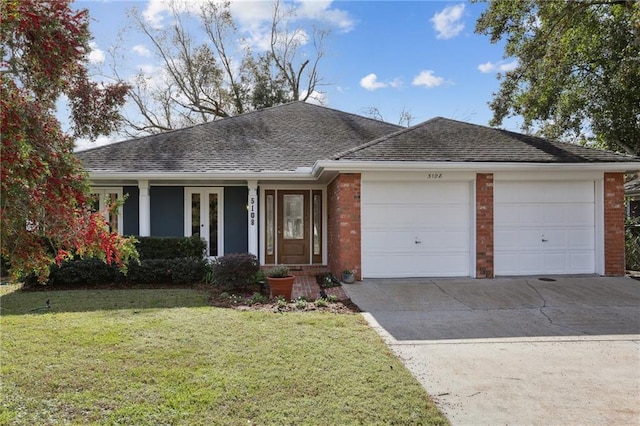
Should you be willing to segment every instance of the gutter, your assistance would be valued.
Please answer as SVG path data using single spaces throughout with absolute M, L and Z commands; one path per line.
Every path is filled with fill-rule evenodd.
M 551 163 L 479 162 L 424 162 L 402 161 L 363 161 L 341 160 L 319 160 L 314 164 L 313 175 L 318 177 L 326 171 L 349 172 L 380 171 L 423 171 L 427 170 L 434 171 L 487 171 L 495 172 L 518 171 L 539 171 L 543 172 L 556 171 L 590 171 L 613 172 L 627 172 L 640 170 L 640 162 L 583 163 Z

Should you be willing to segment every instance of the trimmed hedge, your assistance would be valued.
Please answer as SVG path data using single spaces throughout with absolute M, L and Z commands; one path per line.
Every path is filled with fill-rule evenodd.
M 193 284 L 203 282 L 209 269 L 208 260 L 204 257 L 206 243 L 198 237 L 170 238 L 146 237 L 140 237 L 137 246 L 141 261 L 129 263 L 127 275 L 122 274 L 115 265 L 108 265 L 99 259 L 81 259 L 66 261 L 59 265 L 52 265 L 47 285 L 68 287 L 79 286 L 113 284 Z M 27 285 L 37 285 L 37 280 L 33 277 L 28 277 L 25 281 Z
M 206 242 L 197 236 L 191 237 L 136 237 L 138 241 L 136 248 L 138 252 L 140 261 L 152 259 L 177 259 L 193 257 L 196 258 L 203 258 L 206 251 Z

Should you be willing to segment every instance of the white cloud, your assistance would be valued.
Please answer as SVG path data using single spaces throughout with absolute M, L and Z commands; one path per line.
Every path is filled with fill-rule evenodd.
M 114 136 L 98 136 L 95 141 L 85 138 L 76 139 L 74 152 L 82 151 L 114 143 L 119 141 L 123 139 L 122 137 Z
M 335 26 L 344 32 L 349 32 L 354 28 L 355 22 L 348 13 L 349 12 L 339 9 L 331 8 L 332 0 L 296 0 L 297 7 L 296 10 L 299 17 L 309 19 L 321 21 Z
M 394 88 L 400 88 L 402 85 L 402 81 L 397 78 L 389 82 L 378 81 L 378 77 L 375 73 L 371 73 L 364 77 L 360 81 L 360 86 L 367 90 L 373 91 L 375 90 L 389 87 Z
M 306 101 L 306 102 L 311 104 L 323 106 L 328 104 L 328 97 L 325 93 L 314 90 Z M 307 91 L 303 91 L 300 98 L 304 98 L 306 95 Z
M 368 90 L 373 91 L 378 89 L 387 87 L 387 83 L 380 82 L 377 80 L 377 76 L 375 73 L 371 73 L 364 77 L 360 81 L 360 86 Z
M 437 87 L 444 83 L 444 78 L 440 77 L 434 75 L 434 70 L 424 70 L 418 75 L 413 79 L 412 84 L 415 86 L 423 86 L 427 88 Z
M 89 45 L 90 49 L 91 49 L 87 57 L 90 64 L 99 64 L 103 63 L 105 59 L 105 55 L 103 51 L 96 46 L 98 45 L 94 42 L 90 42 Z
M 284 7 L 292 7 L 295 15 L 299 18 L 324 22 L 336 27 L 345 33 L 353 29 L 355 22 L 347 11 L 331 7 L 333 0 L 296 0 L 292 3 L 283 4 Z M 269 22 L 272 18 L 273 12 L 273 3 L 269 1 L 243 0 L 231 0 L 230 5 L 232 14 L 244 27 L 255 28 Z M 159 28 L 163 26 L 164 14 L 171 10 L 170 0 L 148 0 L 147 6 L 142 14 L 146 22 L 154 27 Z M 211 0 L 178 0 L 175 5 L 178 12 L 197 13 L 202 5 Z
M 139 55 L 145 57 L 149 57 L 151 56 L 151 52 L 148 48 L 143 45 L 139 44 L 141 45 L 136 45 L 132 47 L 132 50 Z
M 506 72 L 511 71 L 518 67 L 518 61 L 514 59 L 510 62 L 502 61 L 496 62 L 498 63 L 487 62 L 483 64 L 478 65 L 477 69 L 483 73 Z
M 437 35 L 435 36 L 439 39 L 449 39 L 458 35 L 464 28 L 464 23 L 461 21 L 465 7 L 464 3 L 453 6 L 449 6 L 434 15 L 430 20 L 433 24 Z

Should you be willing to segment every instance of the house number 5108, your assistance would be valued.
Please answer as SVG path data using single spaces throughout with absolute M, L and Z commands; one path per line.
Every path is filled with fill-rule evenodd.
M 250 223 L 253 227 L 255 224 L 255 197 L 251 197 L 250 200 Z
M 441 179 L 443 178 L 443 174 L 441 173 L 428 173 L 427 175 L 427 179 Z

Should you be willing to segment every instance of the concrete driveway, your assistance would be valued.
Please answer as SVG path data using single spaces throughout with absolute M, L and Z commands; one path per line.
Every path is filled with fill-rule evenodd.
M 368 280 L 343 287 L 349 296 L 364 312 L 364 316 L 422 384 L 453 424 L 525 424 L 566 425 L 613 424 L 640 425 L 640 282 L 627 278 L 590 277 L 548 277 L 504 278 L 489 280 L 443 279 Z

